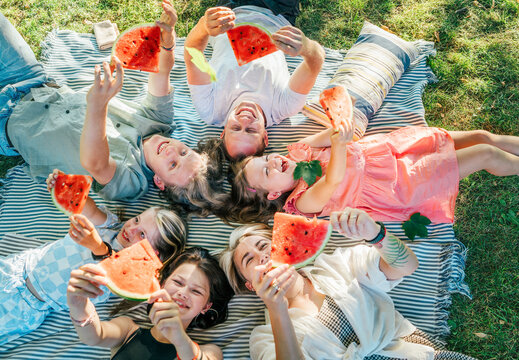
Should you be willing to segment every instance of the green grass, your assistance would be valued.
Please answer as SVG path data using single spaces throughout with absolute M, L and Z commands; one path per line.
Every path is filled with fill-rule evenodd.
M 514 0 L 301 0 L 302 12 L 297 22 L 306 35 L 329 47 L 346 49 L 355 41 L 364 19 L 387 27 L 407 40 L 422 38 L 435 42 L 439 53 L 429 62 L 440 81 L 426 89 L 424 99 L 427 119 L 430 125 L 443 127 L 450 130 L 467 130 L 481 128 L 497 133 L 519 135 L 519 0 Z M 454 295 L 451 310 L 452 335 L 449 339 L 449 349 L 466 353 L 481 359 L 517 359 L 519 352 L 519 177 L 499 178 L 481 172 L 462 181 L 457 205 L 455 231 L 458 237 L 469 249 L 466 271 L 466 279 L 472 290 L 473 300 Z M 92 23 L 106 19 L 116 22 L 122 30 L 136 23 L 153 21 L 161 12 L 157 2 L 120 0 L 0 0 L 1 11 L 12 21 L 36 53 L 39 54 L 39 44 L 53 27 L 90 33 Z M 207 7 L 213 5 L 216 1 L 200 0 L 174 2 L 180 18 L 177 27 L 178 36 L 185 36 Z M 0 157 L 0 175 L 22 159 Z M 485 333 L 488 337 L 480 338 L 474 333 Z

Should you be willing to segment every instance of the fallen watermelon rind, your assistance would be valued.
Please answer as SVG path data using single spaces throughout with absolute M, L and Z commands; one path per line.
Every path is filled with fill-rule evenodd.
M 316 257 L 322 253 L 328 242 L 331 236 L 333 229 L 331 224 L 328 224 L 328 229 L 322 244 L 318 251 L 312 256 L 302 262 L 295 264 L 291 265 L 295 268 L 298 269 L 303 267 L 309 264 L 314 261 Z M 273 267 L 278 267 L 282 265 L 284 264 L 282 263 L 277 262 L 273 260 L 272 260 Z
M 113 44 L 111 52 L 111 59 L 112 59 L 114 58 L 116 50 L 116 47 L 119 40 L 128 33 L 138 28 L 145 27 L 157 27 L 159 26 L 154 23 L 143 23 L 132 26 L 123 32 L 118 36 Z M 157 69 L 152 71 L 148 70 L 142 70 L 140 71 L 154 72 L 154 73 L 158 72 L 158 67 Z M 159 45 L 158 51 L 160 52 L 160 47 Z M 128 68 L 134 70 L 136 70 L 132 68 Z M 113 64 L 113 60 L 112 60 L 112 64 Z

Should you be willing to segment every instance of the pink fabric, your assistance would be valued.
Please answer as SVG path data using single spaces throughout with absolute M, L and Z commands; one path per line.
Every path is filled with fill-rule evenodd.
M 377 221 L 403 221 L 408 219 L 412 213 L 419 212 L 428 217 L 432 222 L 453 223 L 455 202 L 458 193 L 459 175 L 457 160 L 453 140 L 445 130 L 431 127 L 405 127 L 387 134 L 370 135 L 347 146 L 347 168 L 345 178 L 336 190 L 328 203 L 320 214 L 302 214 L 309 216 L 327 216 L 333 211 L 341 210 L 347 207 L 358 208 L 366 211 Z M 330 148 L 312 148 L 305 144 L 297 143 L 289 146 L 289 157 L 296 161 L 320 159 L 324 175 L 330 156 Z M 308 187 L 304 181 L 300 180 L 287 200 L 284 209 L 290 213 L 301 214 L 294 205 L 297 200 Z

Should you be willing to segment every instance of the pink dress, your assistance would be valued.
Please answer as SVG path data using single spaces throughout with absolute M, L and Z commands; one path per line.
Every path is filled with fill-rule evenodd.
M 377 221 L 405 221 L 415 212 L 419 212 L 434 222 L 453 222 L 455 202 L 458 191 L 459 181 L 458 165 L 453 140 L 445 130 L 431 127 L 405 127 L 390 133 L 373 135 L 347 145 L 347 167 L 344 179 L 320 214 L 302 214 L 309 216 L 328 216 L 331 212 L 350 207 L 364 210 Z M 320 160 L 324 175 L 330 156 L 330 148 L 312 148 L 305 144 L 297 143 L 289 146 L 289 157 L 296 161 Z M 290 213 L 300 214 L 295 205 L 298 198 L 307 190 L 308 185 L 301 179 L 287 200 L 284 209 Z

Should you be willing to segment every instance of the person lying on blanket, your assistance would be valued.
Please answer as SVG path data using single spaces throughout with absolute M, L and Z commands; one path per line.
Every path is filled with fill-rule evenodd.
M 418 261 L 413 251 L 392 234 L 388 233 L 365 212 L 361 210 L 348 208 L 341 212 L 333 212 L 330 219 L 334 229 L 352 239 L 365 239 L 367 244 L 346 248 L 337 248 L 333 254 L 322 254 L 317 257 L 314 266 L 302 268 L 299 272 L 285 264 L 273 269 L 270 261 L 272 229 L 264 224 L 243 225 L 231 233 L 229 247 L 220 254 L 220 263 L 236 293 L 255 292 L 264 302 L 268 311 L 267 324 L 255 328 L 249 339 L 251 359 L 396 359 L 472 359 L 467 356 L 446 351 L 438 351 L 425 333 L 419 330 L 399 313 L 387 293 L 401 281 L 403 277 L 412 274 L 418 266 Z
M 0 61 L 5 66 L 0 73 L 0 150 L 3 155 L 21 155 L 27 163 L 30 175 L 37 180 L 42 180 L 56 167 L 68 173 L 84 174 L 89 173 L 95 180 L 93 189 L 103 198 L 130 201 L 138 198 L 146 193 L 151 182 L 171 198 L 191 202 L 200 207 L 204 207 L 217 199 L 217 192 L 211 190 L 211 185 L 216 184 L 221 172 L 221 161 L 224 157 L 222 152 L 213 151 L 209 144 L 199 152 L 192 150 L 182 142 L 168 137 L 174 128 L 173 117 L 173 90 L 170 84 L 170 72 L 174 64 L 175 24 L 178 16 L 168 0 L 164 0 L 162 22 L 156 22 L 161 28 L 161 47 L 158 73 L 149 74 L 147 97 L 142 104 L 112 98 L 122 89 L 124 74 L 120 62 L 116 60 L 117 76 L 114 77 L 107 63 L 103 63 L 104 79 L 99 65 L 95 67 L 95 80 L 87 95 L 74 92 L 66 87 L 56 88 L 45 85 L 49 80 L 29 47 L 9 21 L 0 13 L 0 45 L 2 49 Z
M 234 165 L 234 179 L 227 214 L 227 220 L 245 223 L 254 221 L 265 222 L 283 208 L 286 212 L 309 215 L 326 216 L 335 210 L 339 211 L 347 207 L 361 208 L 378 221 L 406 221 L 414 212 L 419 212 L 434 222 L 453 222 L 455 202 L 458 191 L 459 180 L 475 172 L 483 169 L 497 176 L 519 175 L 519 137 L 493 134 L 483 130 L 467 131 L 451 131 L 430 127 L 405 127 L 390 133 L 367 136 L 352 143 L 353 127 L 346 119 L 337 130 L 329 129 L 305 138 L 288 146 L 288 157 L 274 153 L 259 157 L 249 157 Z M 297 181 L 294 177 L 296 162 L 319 160 L 323 176 L 310 186 L 302 179 Z
M 151 295 L 148 301 L 149 317 L 154 326 L 150 329 L 141 328 L 129 317 L 121 316 L 108 321 L 101 321 L 90 298 L 95 298 L 101 294 L 100 285 L 107 285 L 103 269 L 93 264 L 87 264 L 76 270 L 72 271 L 67 292 L 70 316 L 81 341 L 88 345 L 112 348 L 113 359 L 137 359 L 141 360 L 162 359 L 224 359 L 219 347 L 213 344 L 198 345 L 186 333 L 186 329 L 191 326 L 206 329 L 223 322 L 227 316 L 227 305 L 233 295 L 233 291 L 217 261 L 206 249 L 196 247 L 187 250 L 172 262 L 162 268 L 160 278 L 162 289 Z
M 209 124 L 225 127 L 222 133 L 223 145 L 228 156 L 234 160 L 255 154 L 262 154 L 268 143 L 268 136 L 265 128 L 276 124 L 300 111 L 304 107 L 306 96 L 313 86 L 324 61 L 324 49 L 316 42 L 305 37 L 301 30 L 293 26 L 280 14 L 276 16 L 270 9 L 256 6 L 241 6 L 232 10 L 226 7 L 209 8 L 188 35 L 184 46 L 204 51 L 210 39 L 212 41 L 213 53 L 210 63 L 216 72 L 217 81 L 212 83 L 209 75 L 199 70 L 191 61 L 191 55 L 185 50 L 185 58 L 187 77 L 193 103 L 203 121 Z M 225 33 L 236 25 L 243 22 L 258 24 L 272 32 L 272 38 L 276 46 L 280 50 L 239 67 L 233 51 Z M 284 54 L 303 57 L 303 61 L 290 76 Z M 279 1 L 274 9 L 284 7 L 288 14 L 297 14 L 299 1 Z M 234 1 L 240 5 L 249 3 L 256 4 L 260 1 Z
M 67 286 L 71 271 L 82 265 L 103 259 L 110 256 L 113 250 L 118 251 L 144 239 L 148 240 L 163 263 L 170 261 L 183 251 L 187 238 L 187 228 L 183 220 L 172 211 L 156 207 L 152 207 L 123 223 L 105 207 L 98 208 L 93 200 L 89 197 L 81 214 L 71 215 L 70 220 L 70 228 L 68 234 L 63 238 L 35 249 L 26 250 L 0 259 L 0 341 L 1 345 L 29 333 L 40 326 L 51 311 L 60 311 L 68 309 L 66 297 Z M 49 192 L 55 184 L 55 173 L 49 175 L 47 180 Z M 95 303 L 108 301 L 109 292 L 96 298 Z

